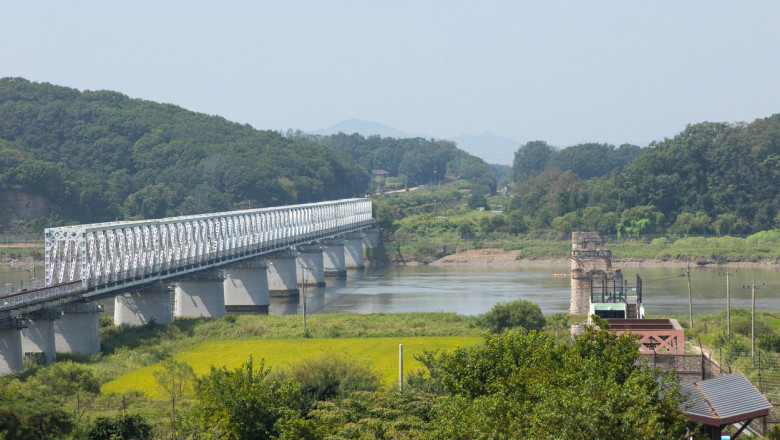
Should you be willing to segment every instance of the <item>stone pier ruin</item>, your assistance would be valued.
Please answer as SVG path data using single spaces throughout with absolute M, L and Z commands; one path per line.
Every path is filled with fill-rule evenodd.
M 622 290 L 623 279 L 621 269 L 612 269 L 612 257 L 611 250 L 604 249 L 604 243 L 598 232 L 572 232 L 571 268 L 571 288 L 570 313 L 578 315 L 588 315 L 590 308 L 591 295 L 609 295 L 614 292 Z

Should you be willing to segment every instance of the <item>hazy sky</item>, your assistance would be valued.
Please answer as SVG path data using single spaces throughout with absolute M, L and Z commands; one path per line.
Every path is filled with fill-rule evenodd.
M 523 142 L 540 139 L 561 147 L 583 142 L 633 143 L 641 145 L 675 135 L 688 124 L 704 121 L 750 121 L 780 112 L 780 2 L 775 0 L 571 1 L 397 1 L 165 1 L 48 1 L 6 0 L 0 6 L 0 77 L 14 76 L 87 90 L 112 89 L 133 97 L 169 103 L 264 129 L 320 129 L 350 118 L 380 122 L 408 132 L 444 137 L 488 131 Z

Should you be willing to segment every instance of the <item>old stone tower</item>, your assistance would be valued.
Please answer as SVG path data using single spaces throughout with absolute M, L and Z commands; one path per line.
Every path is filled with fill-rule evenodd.
M 572 232 L 571 268 L 571 289 L 570 314 L 588 315 L 591 293 L 595 291 L 600 292 L 606 289 L 612 290 L 616 286 L 622 286 L 622 274 L 620 269 L 613 269 L 611 263 L 612 255 L 610 250 L 604 249 L 603 241 L 598 232 Z

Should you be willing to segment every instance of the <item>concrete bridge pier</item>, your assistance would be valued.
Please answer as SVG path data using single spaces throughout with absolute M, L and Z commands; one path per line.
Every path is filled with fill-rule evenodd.
M 322 248 L 324 275 L 326 277 L 346 278 L 347 273 L 345 263 L 344 240 L 336 238 L 334 239 L 324 239 L 320 241 Z
M 237 313 L 268 314 L 270 302 L 267 270 L 269 265 L 267 260 L 254 259 L 225 269 L 226 277 L 223 284 L 224 288 L 224 299 L 226 312 Z
M 297 252 L 290 249 L 270 253 L 267 257 L 269 264 L 267 271 L 267 278 L 269 293 L 270 297 L 280 297 L 293 296 L 297 297 L 299 293 L 297 282 L 297 264 L 296 260 Z
M 28 353 L 42 353 L 46 365 L 50 364 L 55 360 L 56 356 L 55 334 L 54 321 L 58 319 L 62 316 L 62 311 L 58 308 L 54 309 L 42 309 L 31 314 L 25 315 L 27 322 L 27 327 L 21 330 L 22 346 L 22 351 L 23 357 Z
M 62 306 L 62 314 L 59 320 L 54 321 L 55 339 L 55 351 L 60 352 L 70 352 L 82 354 L 92 354 L 100 351 L 99 326 L 99 314 L 101 307 L 94 303 L 70 303 Z
M 208 270 L 176 283 L 174 298 L 174 317 L 217 317 L 225 315 L 226 311 L 225 307 L 224 282 L 225 277 L 223 272 L 219 270 Z
M 363 242 L 365 248 L 374 248 L 379 245 L 380 237 L 380 233 L 379 229 L 375 226 L 363 230 L 364 233 Z
M 19 318 L 11 318 L 0 322 L 0 374 L 5 374 L 23 369 L 23 358 L 21 330 L 26 324 L 26 320 Z
M 347 269 L 358 269 L 364 267 L 364 259 L 363 240 L 364 234 L 361 232 L 353 232 L 342 235 L 342 237 L 345 241 L 344 247 L 345 259 L 345 265 Z
M 297 260 L 298 264 L 301 269 L 301 274 L 299 278 L 299 284 L 309 286 L 325 286 L 324 273 L 323 248 L 318 244 L 307 244 L 297 246 L 298 255 Z
M 114 318 L 115 325 L 123 325 L 138 326 L 146 324 L 153 320 L 157 323 L 162 324 L 172 324 L 171 292 L 167 284 L 158 281 L 150 286 L 131 292 L 126 292 L 115 297 Z

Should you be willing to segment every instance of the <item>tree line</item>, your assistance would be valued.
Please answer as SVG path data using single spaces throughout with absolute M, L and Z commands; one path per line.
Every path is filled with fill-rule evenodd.
M 40 200 L 45 207 L 26 218 L 10 218 L 6 208 L 0 227 L 7 231 L 14 228 L 41 232 L 43 227 L 67 223 L 83 223 L 159 217 L 322 201 L 363 195 L 370 179 L 368 172 L 345 153 L 306 141 L 288 138 L 277 132 L 258 130 L 217 117 L 188 111 L 176 106 L 135 99 L 110 91 L 84 91 L 16 78 L 2 78 L 0 82 L 0 189 L 6 197 L 0 197 L 0 204 L 13 205 L 10 194 L 21 194 L 29 199 Z
M 638 362 L 636 336 L 609 332 L 607 322 L 599 321 L 576 340 L 566 342 L 540 330 L 547 324 L 537 304 L 522 300 L 500 304 L 474 322 L 487 330 L 482 344 L 460 347 L 449 353 L 425 352 L 418 356 L 424 368 L 407 374 L 403 390 L 385 384 L 368 363 L 342 355 L 329 355 L 275 368 L 251 357 L 236 369 L 213 365 L 208 373 L 197 377 L 190 365 L 167 356 L 153 373 L 158 386 L 168 394 L 170 405 L 150 405 L 143 411 L 107 412 L 72 408 L 74 395 L 93 396 L 100 392 L 99 379 L 90 365 L 61 360 L 48 367 L 34 366 L 17 375 L 0 376 L 0 439 L 73 438 L 95 440 L 120 438 L 231 439 L 410 439 L 619 438 L 624 439 L 681 438 L 689 424 L 680 407 L 683 398 L 675 378 Z M 553 316 L 549 320 L 564 323 L 567 317 Z
M 371 170 L 377 169 L 387 171 L 390 176 L 403 176 L 408 187 L 429 184 L 441 184 L 450 175 L 470 182 L 472 189 L 485 195 L 496 191 L 496 177 L 488 164 L 481 159 L 458 148 L 455 142 L 441 139 L 409 138 L 384 138 L 377 135 L 366 137 L 357 133 L 350 134 L 340 133 L 328 136 L 310 135 L 299 131 L 291 132 L 287 136 L 311 140 L 325 146 L 347 153 L 366 169 Z
M 420 139 L 365 138 L 359 135 L 310 136 L 298 131 L 283 133 L 256 129 L 213 116 L 188 111 L 177 106 L 136 99 L 111 91 L 85 91 L 17 78 L 1 78 L 0 83 L 0 207 L 0 232 L 41 232 L 44 226 L 160 217 L 253 208 L 364 196 L 371 188 L 370 169 L 383 168 L 395 176 L 403 175 L 410 186 L 444 181 L 446 175 L 459 175 L 474 182 L 474 189 L 486 195 L 496 189 L 495 179 L 485 162 L 458 149 L 453 142 Z M 14 197 L 40 209 L 18 211 Z
M 524 231 L 554 231 L 562 236 L 574 230 L 592 230 L 608 235 L 635 236 L 660 234 L 685 235 L 744 235 L 780 227 L 780 114 L 748 123 L 702 123 L 690 125 L 673 138 L 653 143 L 643 149 L 629 145 L 584 144 L 557 151 L 542 141 L 529 142 L 517 149 L 513 166 L 514 185 L 510 206 L 517 229 Z

